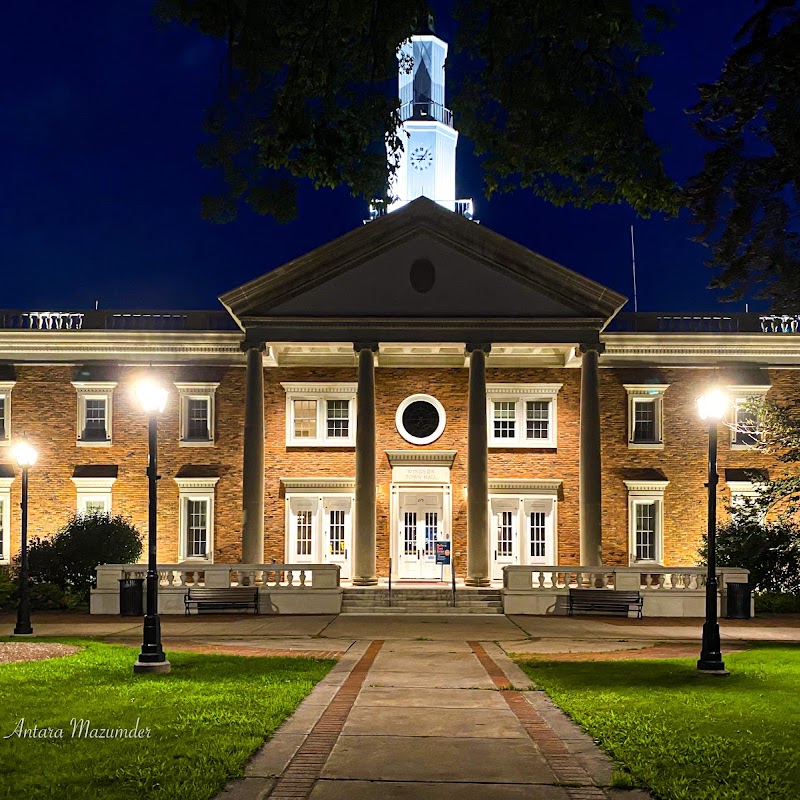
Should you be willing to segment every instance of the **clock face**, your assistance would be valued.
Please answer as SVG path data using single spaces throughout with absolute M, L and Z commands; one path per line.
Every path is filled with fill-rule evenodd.
M 433 159 L 431 148 L 423 146 L 416 147 L 411 153 L 410 158 L 412 166 L 419 171 L 423 171 L 427 169 L 431 166 Z

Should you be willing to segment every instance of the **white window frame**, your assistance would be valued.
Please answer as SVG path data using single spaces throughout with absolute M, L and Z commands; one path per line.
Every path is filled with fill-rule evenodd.
M 446 413 L 444 407 L 440 401 L 431 395 L 425 394 L 414 394 L 404 399 L 398 407 L 395 417 L 395 422 L 397 430 L 404 439 L 410 443 L 418 445 L 427 445 L 439 439 L 443 432 L 446 426 Z M 418 437 L 414 436 L 407 431 L 403 423 L 403 415 L 407 407 L 417 401 L 427 402 L 436 408 L 439 415 L 439 423 L 435 431 L 430 435 L 426 437 Z
M 663 564 L 664 541 L 664 492 L 670 481 L 664 480 L 624 480 L 628 493 L 629 564 L 633 566 L 641 564 L 655 564 L 659 565 Z M 636 560 L 636 507 L 640 505 L 649 505 L 656 504 L 655 555 L 654 559 Z
M 214 545 L 215 490 L 219 477 L 187 478 L 175 477 L 179 490 L 179 506 L 178 523 L 179 527 L 178 546 L 178 560 L 181 564 L 185 562 L 198 563 L 213 563 Z M 207 518 L 207 551 L 206 556 L 187 556 L 187 517 L 189 501 L 204 501 L 208 503 Z
M 112 443 L 113 391 L 117 386 L 117 382 L 71 382 L 77 392 L 77 446 L 110 447 Z M 86 423 L 86 400 L 103 399 L 105 403 L 106 419 L 106 439 L 98 441 L 89 441 L 81 439 Z
M 113 477 L 107 478 L 93 477 L 71 477 L 76 487 L 77 492 L 76 509 L 78 514 L 86 514 L 86 506 L 88 502 L 102 500 L 105 504 L 105 513 L 112 514 L 112 487 L 117 478 Z
M 357 383 L 292 383 L 282 382 L 282 386 L 286 393 L 286 447 L 355 447 L 356 405 Z M 294 400 L 307 400 L 316 401 L 316 436 L 307 438 L 295 438 Z M 348 401 L 348 437 L 329 437 L 327 433 L 327 404 L 329 400 Z
M 624 384 L 628 398 L 628 410 L 627 443 L 629 449 L 664 449 L 663 397 L 670 384 Z M 651 442 L 639 442 L 634 440 L 635 428 L 635 408 L 637 404 L 645 402 L 652 403 L 654 408 L 655 428 L 655 440 Z
M 0 534 L 2 537 L 2 553 L 0 556 L 0 564 L 10 564 L 10 517 L 11 503 L 10 488 L 15 478 L 13 477 L 0 477 L 0 524 L 2 527 Z
M 754 399 L 763 399 L 771 387 L 768 385 L 735 385 L 726 387 L 731 400 L 731 408 L 730 445 L 731 450 L 753 450 L 757 448 L 754 444 L 741 443 L 736 442 L 737 430 L 738 412 L 742 408 L 749 402 Z
M 180 434 L 179 447 L 210 447 L 215 445 L 215 395 L 220 383 L 174 382 L 179 395 L 179 428 Z M 189 439 L 189 400 L 206 400 L 208 407 L 208 426 L 209 438 L 200 440 Z
M 4 435 L 0 437 L 0 447 L 11 445 L 11 397 L 12 391 L 17 381 L 0 381 L 0 397 L 4 402 L 4 412 L 3 416 L 4 422 Z
M 557 428 L 557 396 L 563 384 L 486 384 L 488 448 L 499 448 L 552 449 L 557 448 L 558 433 Z M 549 429 L 549 437 L 545 439 L 529 439 L 526 434 L 527 428 L 526 420 L 527 404 L 529 402 L 550 402 Z M 494 402 L 515 402 L 515 436 L 511 438 L 496 438 L 494 434 Z

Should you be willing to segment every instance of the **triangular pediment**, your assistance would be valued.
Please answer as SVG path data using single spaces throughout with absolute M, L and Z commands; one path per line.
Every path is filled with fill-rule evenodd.
M 594 320 L 598 329 L 624 305 L 625 297 L 422 197 L 406 207 L 366 225 L 222 296 L 221 301 L 245 328 L 257 319 L 454 319 L 509 320 L 513 319 Z

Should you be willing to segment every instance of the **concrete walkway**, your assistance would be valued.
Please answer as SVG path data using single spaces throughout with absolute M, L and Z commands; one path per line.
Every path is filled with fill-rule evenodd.
M 226 787 L 217 800 L 282 800 L 306 798 L 313 800 L 473 800 L 600 800 L 618 795 L 608 787 L 613 766 L 591 741 L 539 692 L 531 691 L 528 679 L 495 644 L 470 641 L 359 641 L 276 734 L 248 763 L 245 778 Z M 628 799 L 647 797 L 641 792 L 624 792 Z

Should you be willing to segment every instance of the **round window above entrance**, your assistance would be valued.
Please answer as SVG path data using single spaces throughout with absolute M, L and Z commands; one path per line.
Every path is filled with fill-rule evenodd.
M 444 430 L 446 422 L 445 410 L 441 403 L 434 397 L 423 394 L 415 394 L 405 399 L 399 406 L 396 413 L 396 426 L 398 431 L 404 439 L 410 443 L 418 445 L 427 445 L 437 440 Z

